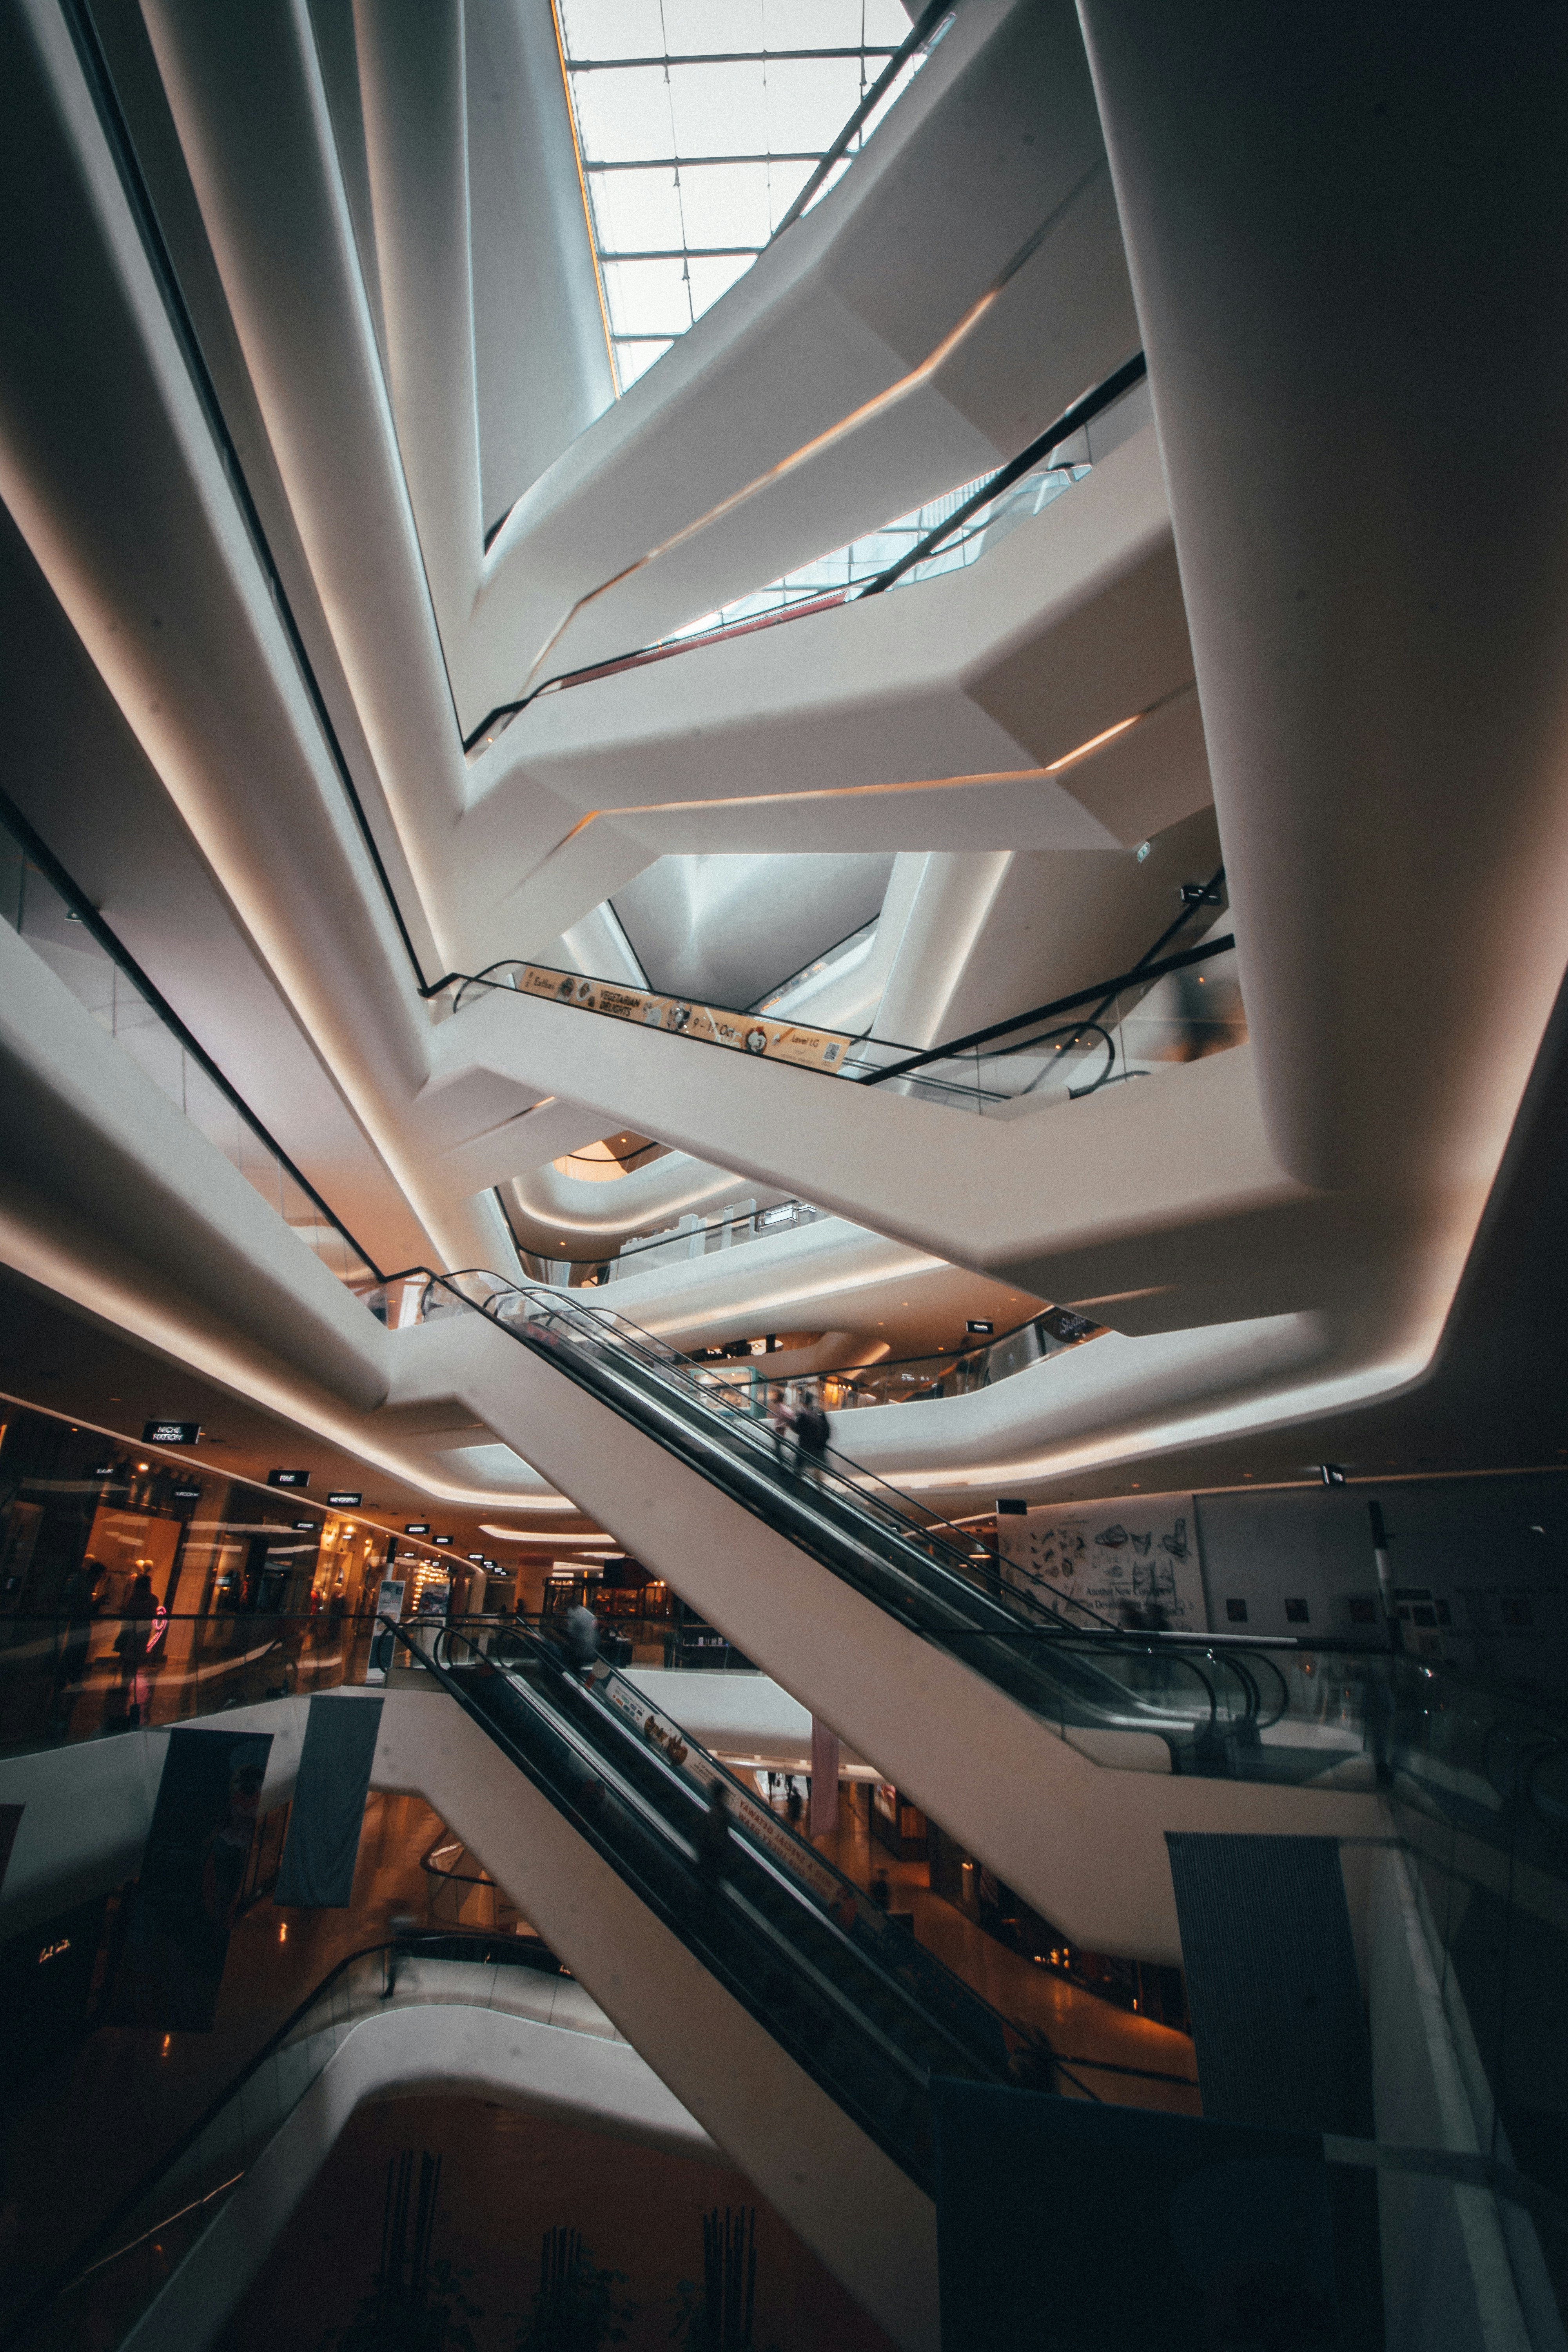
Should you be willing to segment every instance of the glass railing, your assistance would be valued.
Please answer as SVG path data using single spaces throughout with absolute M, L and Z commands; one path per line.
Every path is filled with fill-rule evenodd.
M 1174 1770 L 1264 1779 L 1312 1778 L 1342 1763 L 1349 1733 L 1326 1740 L 1310 1732 L 1300 1756 L 1288 1756 L 1290 1719 L 1316 1720 L 1319 1687 L 1297 1664 L 1299 1645 L 1210 1635 L 1144 1635 L 1112 1625 L 1087 1604 L 1066 1599 L 1056 1607 L 1011 1583 L 994 1552 L 952 1525 L 921 1516 L 916 1504 L 833 1449 L 807 1463 L 737 1392 L 721 1368 L 695 1363 L 610 1309 L 586 1306 L 579 1295 L 506 1284 L 491 1274 L 429 1278 L 419 1308 L 426 1319 L 480 1311 L 900 1622 L 956 1655 L 1068 1738 L 1086 1732 L 1147 1733 Z
M 608 2036 L 615 2029 L 575 1988 L 563 2012 L 560 1963 L 536 1939 L 417 1932 L 364 1949 L 342 1961 L 214 2100 L 198 2121 L 142 2179 L 0 2337 L 8 2352 L 78 2352 L 85 2345 L 110 2347 L 122 2341 L 243 2179 L 248 2168 L 356 2027 L 397 2008 L 436 2004 L 476 2008 Z
M 334 1619 L 326 1612 L 171 1614 L 160 1606 L 153 1618 L 83 1615 L 0 1616 L 0 1752 L 64 1745 L 137 1728 L 172 1725 L 191 1717 L 363 1679 L 372 1633 L 370 1619 Z
M 469 757 L 487 748 L 531 700 L 826 610 L 855 599 L 937 577 L 975 562 L 1016 529 L 1089 474 L 1094 459 L 1146 417 L 1145 407 L 1114 413 L 1134 396 L 1142 404 L 1147 364 L 1138 352 L 1059 416 L 1009 463 L 951 489 L 838 549 L 616 658 L 551 677 L 513 702 L 494 709 L 464 742 Z
M 1063 1018 L 1047 1013 L 1021 1023 L 995 1042 L 934 1049 L 912 1057 L 908 1049 L 878 1040 L 859 1041 L 846 1056 L 842 1073 L 852 1079 L 885 1085 L 920 1099 L 984 1115 L 1008 1117 L 1054 1103 L 1072 1101 L 1150 1075 L 1160 1067 L 1195 1061 L 1245 1043 L 1247 1034 L 1235 949 L 1227 940 L 1220 950 L 1149 982 L 1131 976 L 1100 1000 Z
M 204 1138 L 229 1161 L 294 1234 L 343 1283 L 357 1289 L 377 1279 L 374 1264 L 243 1102 L 15 810 L 0 795 L 0 915 Z
M 833 1411 L 976 1393 L 1032 1367 L 1105 1335 L 1105 1328 L 1067 1308 L 1051 1308 L 993 1339 L 906 1359 L 891 1359 L 869 1367 L 826 1372 L 800 1385 L 816 1393 L 825 1409 Z
M 1568 2321 L 1568 2026 L 1560 1994 L 1568 1975 L 1568 1709 L 1560 1694 L 1489 1685 L 1445 1662 L 1401 1660 L 1379 1737 L 1394 1822 L 1409 1860 L 1479 2148 L 1486 2163 L 1529 2184 L 1528 2211 L 1515 2194 L 1499 2206 L 1509 2257 L 1534 2343 L 1563 2340 L 1533 2324 L 1543 2296 Z
M 481 1635 L 454 1628 L 439 1643 L 428 1664 L 461 1705 L 661 1920 L 873 2139 L 922 2187 L 931 2186 L 932 2152 L 929 2084 L 932 2074 L 1049 2085 L 1050 2056 L 1040 2037 L 1002 2017 L 759 1801 L 628 1679 L 601 1662 L 580 1675 L 554 1646 L 520 1627 Z

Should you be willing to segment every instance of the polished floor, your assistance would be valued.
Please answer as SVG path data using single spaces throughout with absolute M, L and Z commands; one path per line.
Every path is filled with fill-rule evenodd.
M 1067 2095 L 1196 2116 L 1202 2114 L 1192 2038 L 1123 2010 L 1009 1949 L 953 1904 L 931 1891 L 928 1863 L 895 1859 L 870 1835 L 868 1791 L 862 1784 L 842 1784 L 839 1829 L 815 1843 L 845 1873 L 868 1890 L 878 1869 L 887 1871 L 894 1910 L 910 1912 L 916 1937 L 1005 2016 L 1043 2031 L 1066 2074 L 1059 2086 Z
M 12 2313 L 200 2116 L 209 2103 L 338 1962 L 355 1950 L 385 1939 L 395 1916 L 423 1917 L 425 1895 L 419 1859 L 441 1832 L 438 1818 L 418 1798 L 373 1794 L 367 1804 L 350 1909 L 282 1912 L 268 1900 L 256 1905 L 234 1927 L 212 2031 L 163 2035 L 142 2028 L 102 2026 L 78 2050 L 35 2078 L 5 2116 L 0 2196 L 0 2312 Z

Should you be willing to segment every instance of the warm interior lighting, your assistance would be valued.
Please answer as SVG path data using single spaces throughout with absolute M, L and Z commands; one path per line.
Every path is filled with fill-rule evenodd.
M 1047 765 L 1044 772 L 1047 775 L 1058 773 L 1088 757 L 1110 741 L 1137 725 L 1146 713 L 1135 713 L 1094 736 Z

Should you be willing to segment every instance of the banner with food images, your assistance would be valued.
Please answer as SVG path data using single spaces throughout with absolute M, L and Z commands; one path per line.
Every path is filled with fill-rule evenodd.
M 1208 1631 L 1193 1496 L 1178 1494 L 1044 1507 L 999 1518 L 997 1541 L 1004 1580 L 1087 1628 L 1095 1617 L 1117 1626 L 1177 1631 Z
M 519 990 L 584 1010 L 753 1055 L 837 1072 L 853 1040 L 847 1034 L 798 1027 L 789 1023 L 628 988 L 620 984 L 531 965 L 521 967 L 515 984 Z

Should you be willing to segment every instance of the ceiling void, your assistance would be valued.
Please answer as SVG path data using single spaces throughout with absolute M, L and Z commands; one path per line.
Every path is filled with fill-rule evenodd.
M 617 377 L 626 389 L 750 267 L 910 29 L 901 0 L 557 0 L 562 46 Z M 821 192 L 844 170 L 922 60 L 917 52 L 866 122 Z
M 740 1008 L 746 1008 L 878 915 L 892 869 L 892 854 L 797 855 L 676 854 L 661 857 L 618 893 L 612 903 L 652 987 L 658 992 Z

